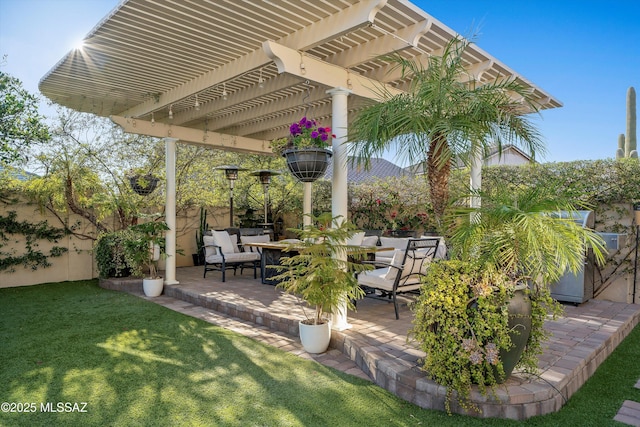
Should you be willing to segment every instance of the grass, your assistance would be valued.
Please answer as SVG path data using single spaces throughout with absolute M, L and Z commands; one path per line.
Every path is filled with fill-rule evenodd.
M 640 328 L 636 328 L 588 382 L 570 400 L 560 412 L 519 423 L 507 420 L 483 420 L 421 409 L 366 381 L 280 351 L 258 342 L 127 294 L 103 290 L 93 281 L 80 281 L 0 290 L 0 402 L 36 403 L 36 411 L 31 413 L 0 413 L 0 426 L 102 426 L 106 425 L 235 426 L 401 426 L 423 425 L 451 426 L 502 425 L 563 426 L 567 425 L 594 426 L 617 425 L 612 419 L 626 398 L 640 402 L 640 390 L 632 387 L 640 377 Z M 86 403 L 85 412 L 43 412 L 40 405 L 47 402 Z

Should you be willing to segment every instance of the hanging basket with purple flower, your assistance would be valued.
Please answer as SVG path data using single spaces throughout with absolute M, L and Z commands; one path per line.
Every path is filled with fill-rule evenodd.
M 291 149 L 316 148 L 326 149 L 330 146 L 331 140 L 335 135 L 331 134 L 331 128 L 319 126 L 315 120 L 304 117 L 299 121 L 292 123 L 289 128 L 289 137 L 274 140 L 271 145 L 274 152 L 281 154 L 286 150 Z
M 289 126 L 289 136 L 273 141 L 271 145 L 274 152 L 281 154 L 287 161 L 287 165 L 292 174 L 301 182 L 313 182 L 322 176 L 325 172 L 333 153 L 327 148 L 330 146 L 331 138 L 336 136 L 331 134 L 331 127 L 326 127 L 318 126 L 318 123 L 314 120 L 303 117 L 299 122 L 295 122 Z

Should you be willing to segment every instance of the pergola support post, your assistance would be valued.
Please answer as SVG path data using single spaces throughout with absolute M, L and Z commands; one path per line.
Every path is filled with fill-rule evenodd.
M 348 213 L 347 168 L 348 153 L 346 144 L 348 129 L 348 97 L 351 92 L 347 89 L 341 87 L 337 87 L 326 92 L 332 95 L 332 132 L 336 135 L 332 142 L 333 160 L 332 191 L 332 217 L 341 216 L 343 221 L 347 221 Z M 347 307 L 346 298 L 333 314 L 333 328 L 337 330 L 343 330 L 351 327 L 347 319 Z M 343 258 L 346 262 L 346 253 Z
M 176 180 L 176 143 L 178 140 L 174 138 L 165 138 L 166 164 L 166 189 L 165 220 L 169 228 L 166 232 L 165 239 L 166 250 L 165 271 L 165 279 L 164 283 L 169 286 L 180 283 L 176 280 Z
M 312 221 L 312 182 L 304 182 L 303 185 L 303 228 L 306 228 L 311 225 Z
M 470 201 L 470 207 L 475 208 L 479 208 L 481 205 L 481 198 L 475 193 L 481 189 L 482 177 L 482 165 L 483 161 L 482 150 L 479 148 L 472 152 L 471 162 L 470 169 L 470 187 L 472 194 Z

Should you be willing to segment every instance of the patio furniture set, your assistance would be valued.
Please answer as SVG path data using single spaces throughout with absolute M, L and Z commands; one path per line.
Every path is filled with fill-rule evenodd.
M 373 269 L 358 274 L 358 282 L 367 297 L 381 298 L 393 302 L 396 319 L 399 319 L 397 295 L 407 293 L 417 293 L 421 280 L 433 258 L 445 258 L 447 250 L 444 241 L 441 237 L 399 238 L 381 236 L 379 232 L 360 231 L 345 243 L 350 246 L 355 246 L 365 249 L 367 257 L 363 262 L 373 265 Z M 256 280 L 259 265 L 262 284 L 278 285 L 278 281 L 274 277 L 280 273 L 269 266 L 280 265 L 280 259 L 296 253 L 295 244 L 301 240 L 289 239 L 273 242 L 269 234 L 258 234 L 251 231 L 247 235 L 243 235 L 241 230 L 232 228 L 218 231 L 212 230 L 210 235 L 204 235 L 204 279 L 208 271 L 221 271 L 223 283 L 226 279 L 226 270 L 233 270 L 235 275 L 239 267 L 241 274 L 245 268 L 252 269 Z

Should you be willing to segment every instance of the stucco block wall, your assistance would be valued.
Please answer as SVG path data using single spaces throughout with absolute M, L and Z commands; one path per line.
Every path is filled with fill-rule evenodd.
M 46 268 L 40 267 L 36 271 L 16 265 L 14 272 L 0 271 L 0 288 L 32 285 L 52 282 L 85 280 L 98 277 L 98 271 L 93 255 L 94 239 L 82 239 L 72 236 L 67 236 L 55 243 L 51 243 L 45 240 L 38 241 L 38 249 L 47 254 L 53 246 L 65 247 L 69 250 L 60 257 L 49 258 L 51 266 Z M 177 246 L 183 253 L 176 255 L 176 267 L 193 266 L 192 254 L 196 252 L 195 233 L 199 226 L 199 209 L 192 209 L 182 213 L 176 218 L 177 226 Z M 41 212 L 37 206 L 26 203 L 9 205 L 1 205 L 3 217 L 10 211 L 16 211 L 18 221 L 28 221 L 32 223 L 37 223 L 44 220 L 52 227 L 61 228 L 61 223 L 55 216 L 47 211 Z M 83 234 L 90 236 L 97 236 L 97 228 L 78 215 L 60 215 L 67 224 L 72 225 Z M 217 210 L 209 209 L 208 214 L 208 222 L 211 229 L 219 229 L 228 227 L 229 221 L 228 210 L 221 209 Z M 15 251 L 15 256 L 25 253 L 25 239 L 21 236 L 13 235 L 3 248 L 3 252 Z M 159 269 L 164 269 L 165 261 L 161 260 L 159 264 Z M 116 228 L 115 220 L 105 222 Z
M 49 257 L 50 267 L 45 268 L 40 267 L 36 270 L 17 265 L 14 272 L 0 271 L 0 288 L 30 285 L 51 282 L 70 281 L 88 279 L 98 276 L 92 254 L 93 239 L 81 239 L 71 236 L 65 236 L 56 243 L 43 240 L 39 240 L 37 249 L 47 255 L 53 246 L 65 247 L 68 251 L 59 257 Z M 7 215 L 9 211 L 16 211 L 18 221 L 28 221 L 34 224 L 45 220 L 51 227 L 62 228 L 59 220 L 52 214 L 46 211 L 41 212 L 37 206 L 26 204 L 2 205 L 2 216 Z M 9 239 L 3 248 L 3 252 L 13 252 L 18 256 L 25 253 L 25 238 L 20 235 L 8 235 Z M 80 217 L 74 214 L 63 217 L 67 224 L 76 225 L 83 234 L 96 236 L 96 229 Z

